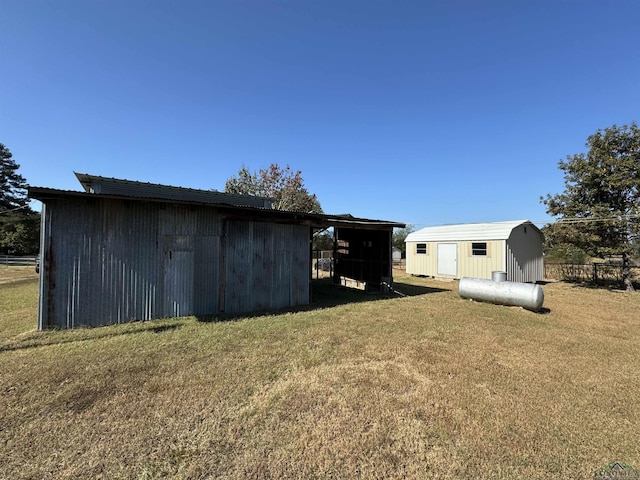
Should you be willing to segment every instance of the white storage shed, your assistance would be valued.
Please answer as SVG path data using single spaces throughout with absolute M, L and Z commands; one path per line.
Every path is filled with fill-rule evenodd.
M 456 279 L 464 277 L 486 278 L 490 279 L 493 271 L 506 271 L 508 281 L 525 282 L 536 282 L 544 280 L 543 247 L 543 234 L 534 224 L 527 220 L 500 222 L 450 225 L 427 227 L 409 234 L 406 239 L 406 273 L 414 275 L 421 275 L 447 279 Z

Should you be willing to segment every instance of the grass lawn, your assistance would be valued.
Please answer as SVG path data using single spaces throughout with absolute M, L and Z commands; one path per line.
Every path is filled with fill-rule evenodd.
M 37 279 L 32 270 L 16 270 L 0 268 L 0 478 L 67 479 L 333 478 L 337 479 L 464 478 L 592 479 L 594 470 L 612 461 L 623 461 L 640 469 L 640 294 L 585 288 L 562 283 L 545 285 L 545 314 L 460 299 L 455 284 L 410 277 L 396 271 L 397 288 L 408 296 L 383 297 L 342 290 L 323 281 L 314 284 L 316 302 L 313 308 L 220 321 L 192 317 L 71 331 L 36 331 Z

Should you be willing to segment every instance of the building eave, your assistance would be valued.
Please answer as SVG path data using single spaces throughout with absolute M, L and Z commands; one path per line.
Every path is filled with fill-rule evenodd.
M 147 202 L 199 206 L 215 208 L 230 214 L 257 219 L 279 221 L 302 224 L 315 228 L 325 228 L 330 227 L 376 229 L 392 230 L 394 228 L 404 228 L 406 224 L 397 222 L 353 217 L 349 215 L 334 215 L 286 211 L 248 206 L 241 206 L 224 203 L 216 203 L 187 200 L 161 198 L 97 193 L 90 193 L 79 191 L 54 189 L 43 187 L 29 187 L 28 192 L 29 197 L 45 203 L 54 199 L 73 198 L 87 200 L 107 199 L 140 202 Z

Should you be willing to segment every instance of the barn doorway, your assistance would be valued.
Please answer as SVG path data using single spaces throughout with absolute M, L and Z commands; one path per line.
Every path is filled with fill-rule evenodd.
M 193 241 L 192 237 L 185 235 L 163 235 L 164 251 L 164 302 L 163 315 L 167 317 L 176 317 L 188 315 L 193 313 L 194 256 Z

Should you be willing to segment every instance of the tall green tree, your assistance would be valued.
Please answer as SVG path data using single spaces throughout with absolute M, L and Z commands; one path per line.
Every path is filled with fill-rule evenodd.
M 251 172 L 243 165 L 237 175 L 228 179 L 225 185 L 225 192 L 267 197 L 274 199 L 273 205 L 274 209 L 310 213 L 322 213 L 322 209 L 315 194 L 310 194 L 304 185 L 301 171 L 293 171 L 288 164 L 284 169 L 276 164 L 271 164 L 267 169 L 261 169 L 257 172 Z
M 19 166 L 13 159 L 12 153 L 4 144 L 0 143 L 0 252 L 13 255 L 28 255 L 37 253 L 39 248 L 40 215 L 30 209 L 27 196 L 27 183 L 24 177 L 18 173 Z
M 640 130 L 635 122 L 629 125 L 613 126 L 597 132 L 589 137 L 586 142 L 587 152 L 568 156 L 566 161 L 559 161 L 559 167 L 564 173 L 565 190 L 562 194 L 548 195 L 540 200 L 547 206 L 547 213 L 558 218 L 547 230 L 548 234 L 556 244 L 571 244 L 596 257 L 620 256 L 622 260 L 623 280 L 628 290 L 633 290 L 630 267 L 630 258 L 640 238 Z
M 27 183 L 23 176 L 18 173 L 19 165 L 13 160 L 13 156 L 10 151 L 4 144 L 0 143 L 0 211 L 13 210 L 21 207 L 25 208 L 28 203 L 27 196 Z

